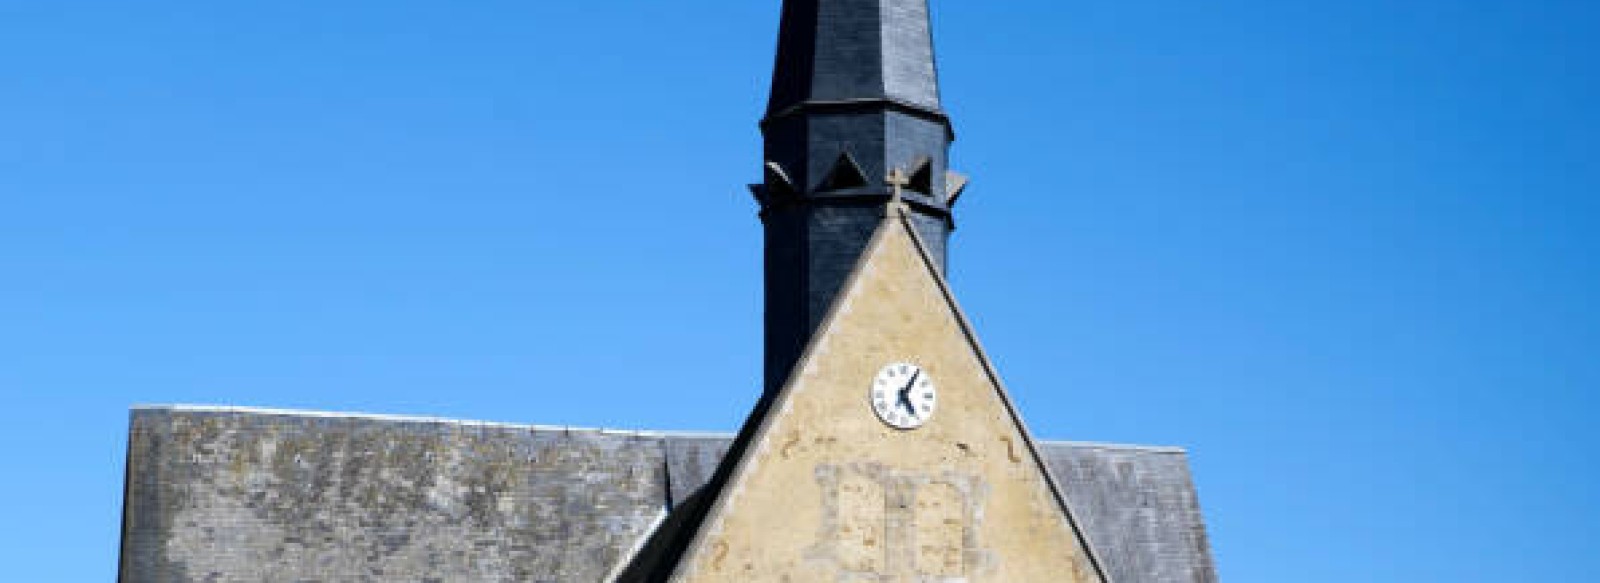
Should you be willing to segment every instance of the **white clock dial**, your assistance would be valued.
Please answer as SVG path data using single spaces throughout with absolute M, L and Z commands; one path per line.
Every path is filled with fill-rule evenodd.
M 895 363 L 885 366 L 873 379 L 868 395 L 872 409 L 883 422 L 898 429 L 917 429 L 929 421 L 934 413 L 937 405 L 937 392 L 934 382 L 920 366 L 907 363 Z

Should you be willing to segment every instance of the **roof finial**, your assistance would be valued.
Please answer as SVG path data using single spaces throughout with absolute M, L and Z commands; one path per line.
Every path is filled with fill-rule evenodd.
M 906 209 L 903 197 L 903 189 L 909 185 L 911 181 L 910 176 L 905 173 L 903 169 L 896 167 L 890 171 L 886 179 L 887 184 L 891 187 L 891 197 L 888 203 L 888 211 L 898 211 L 902 212 Z

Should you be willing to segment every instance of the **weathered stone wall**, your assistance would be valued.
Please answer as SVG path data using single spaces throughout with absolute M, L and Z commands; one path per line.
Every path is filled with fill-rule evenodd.
M 437 420 L 200 408 L 141 408 L 132 413 L 121 583 L 435 582 L 440 583 L 529 582 L 589 583 L 602 581 L 638 544 L 667 506 L 678 504 L 705 483 L 726 451 L 731 436 L 603 432 Z M 1054 443 L 1043 446 L 1057 479 L 1075 496 L 1071 499 L 1120 583 L 1214 583 L 1205 536 L 1183 452 L 1172 449 Z

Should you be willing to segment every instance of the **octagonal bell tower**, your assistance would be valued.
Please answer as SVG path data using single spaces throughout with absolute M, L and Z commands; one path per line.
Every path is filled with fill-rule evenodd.
M 920 236 L 944 272 L 948 239 L 955 226 L 951 210 L 965 185 L 965 178 L 948 171 L 948 152 L 955 133 L 942 107 L 934 56 L 928 0 L 784 0 L 769 106 L 761 125 L 765 140 L 764 181 L 753 187 L 765 229 L 765 387 L 769 393 L 781 387 L 882 218 L 886 202 L 899 189 Z

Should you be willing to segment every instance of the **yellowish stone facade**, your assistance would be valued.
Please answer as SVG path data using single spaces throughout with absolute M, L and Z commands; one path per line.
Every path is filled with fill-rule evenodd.
M 800 365 L 764 419 L 672 578 L 681 583 L 819 582 L 864 583 L 1107 583 L 972 333 L 905 220 L 896 213 L 883 224 Z M 939 403 L 935 415 L 922 428 L 903 432 L 881 423 L 869 406 L 869 385 L 885 363 L 918 363 L 937 386 Z

